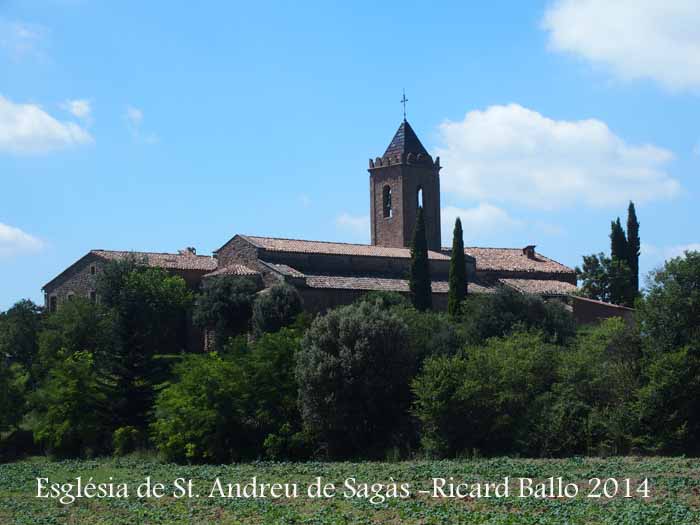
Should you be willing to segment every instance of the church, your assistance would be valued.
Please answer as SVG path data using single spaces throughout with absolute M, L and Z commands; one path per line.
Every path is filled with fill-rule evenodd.
M 43 286 L 46 308 L 54 312 L 63 302 L 79 296 L 97 301 L 96 279 L 106 262 L 134 255 L 150 266 L 162 268 L 182 277 L 192 289 L 197 289 L 208 279 L 219 276 L 230 276 L 253 279 L 261 291 L 279 282 L 286 282 L 297 288 L 307 311 L 320 312 L 339 305 L 348 304 L 367 292 L 378 291 L 408 292 L 409 247 L 419 206 L 424 209 L 434 309 L 446 309 L 447 303 L 450 248 L 441 247 L 440 159 L 429 154 L 405 117 L 382 156 L 369 160 L 369 205 L 371 221 L 371 245 L 255 236 L 239 233 L 234 235 L 210 256 L 197 254 L 195 248 L 187 248 L 174 253 L 134 252 L 93 249 Z M 583 313 L 579 316 L 584 322 L 620 314 L 616 307 L 575 297 L 576 275 L 574 270 L 537 252 L 534 244 L 510 248 L 465 247 L 468 294 L 493 293 L 498 287 L 507 287 L 520 293 L 537 294 L 546 299 L 559 299 Z

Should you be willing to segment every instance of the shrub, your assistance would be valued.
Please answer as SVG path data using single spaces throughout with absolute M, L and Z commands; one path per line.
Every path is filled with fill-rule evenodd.
M 423 371 L 413 382 L 413 390 L 416 398 L 414 412 L 421 424 L 421 442 L 427 454 L 440 456 L 454 455 L 475 450 L 490 453 L 501 453 L 515 450 L 520 430 L 524 428 L 533 402 L 537 397 L 547 391 L 552 383 L 556 349 L 544 340 L 542 334 L 534 332 L 518 332 L 507 337 L 490 339 L 485 345 L 467 348 L 464 354 L 451 357 L 433 357 L 426 360 Z
M 415 370 L 415 358 L 409 349 L 408 328 L 396 313 L 369 302 L 360 302 L 353 305 L 338 308 L 315 320 L 303 340 L 296 367 L 300 391 L 299 400 L 305 427 L 320 448 L 333 458 L 360 456 L 367 457 L 382 457 L 385 450 L 393 444 L 392 439 L 401 436 L 400 443 L 405 444 L 409 425 L 408 412 L 410 401 L 409 382 Z
M 300 335 L 295 330 L 284 329 L 274 334 L 267 334 L 248 346 L 241 338 L 233 339 L 221 354 L 215 352 L 203 355 L 188 355 L 175 368 L 176 380 L 165 388 L 158 397 L 155 410 L 155 419 L 151 427 L 153 440 L 157 448 L 168 460 L 181 461 L 227 462 L 234 460 L 252 459 L 263 456 L 266 447 L 275 456 L 302 454 L 295 441 L 301 425 L 296 403 L 297 391 L 294 379 L 294 355 L 299 345 Z
M 632 445 L 635 428 L 636 409 L 635 396 L 638 388 L 640 347 L 639 338 L 620 318 L 611 318 L 596 326 L 581 330 L 570 347 L 560 349 L 555 382 L 551 391 L 538 400 L 533 410 L 530 428 L 525 429 L 521 450 L 530 455 L 559 456 L 575 454 L 617 454 L 628 452 Z
M 118 456 L 123 456 L 143 447 L 145 445 L 142 432 L 137 428 L 130 426 L 118 428 L 113 434 L 113 446 L 114 454 Z
M 493 294 L 469 295 L 463 305 L 463 314 L 465 334 L 471 344 L 480 344 L 492 337 L 504 337 L 517 330 L 528 329 L 541 330 L 548 340 L 560 344 L 567 342 L 575 333 L 575 324 L 572 316 L 559 302 L 546 302 L 538 296 L 519 293 L 507 288 L 502 288 Z
M 31 416 L 32 427 L 35 441 L 45 446 L 48 451 L 60 456 L 69 456 L 90 455 L 108 449 L 102 410 L 106 400 L 99 387 L 92 354 L 88 352 L 74 352 L 54 367 L 37 391 L 32 394 L 31 399 L 34 410 Z
M 279 330 L 283 327 L 291 325 L 302 311 L 302 305 L 301 298 L 297 290 L 290 285 L 281 283 L 273 286 L 269 289 L 258 294 L 253 304 L 253 314 L 252 319 L 253 331 L 256 337 L 267 332 L 275 332 Z
M 193 321 L 197 326 L 214 330 L 215 350 L 221 350 L 229 337 L 241 334 L 248 330 L 252 313 L 252 306 L 257 286 L 251 279 L 246 278 L 222 276 L 206 279 L 201 292 L 196 299 L 193 315 Z

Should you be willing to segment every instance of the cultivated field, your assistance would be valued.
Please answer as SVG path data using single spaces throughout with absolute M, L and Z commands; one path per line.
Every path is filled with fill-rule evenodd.
M 679 458 L 639 458 L 532 460 L 502 458 L 483 460 L 402 462 L 396 463 L 263 463 L 219 466 L 180 466 L 129 458 L 55 462 L 40 459 L 0 465 L 0 523 L 46 524 L 69 523 L 80 524 L 155 523 L 169 524 L 244 523 L 298 523 L 321 524 L 404 523 L 585 524 L 669 524 L 700 523 L 700 460 Z M 55 499 L 38 499 L 36 478 L 44 477 L 55 483 L 75 482 L 75 476 L 81 476 L 84 482 L 104 482 L 127 483 L 129 499 L 78 499 L 65 506 Z M 454 478 L 455 482 L 502 482 L 508 475 L 510 496 L 503 498 L 436 498 L 418 491 L 433 489 L 432 478 Z M 259 483 L 297 483 L 299 493 L 297 498 L 271 498 L 259 499 L 225 498 L 215 489 L 214 497 L 209 497 L 218 477 L 227 496 L 227 483 L 249 483 L 254 475 Z M 551 476 L 563 478 L 564 483 L 576 483 L 580 493 L 575 497 L 520 498 L 518 478 L 532 478 L 536 483 Z M 361 491 L 363 483 L 389 483 L 410 484 L 410 496 L 373 503 Z M 318 475 L 336 486 L 336 496 L 331 499 L 310 499 L 305 492 Z M 148 476 L 164 485 L 162 498 L 138 498 L 135 492 Z M 174 498 L 174 494 L 182 494 L 173 483 L 178 478 L 185 478 L 179 484 L 187 491 L 186 480 L 193 479 L 192 497 Z M 590 478 L 617 478 L 595 488 L 596 482 L 589 483 Z M 647 477 L 650 498 L 643 498 L 643 490 L 637 490 Z M 625 498 L 626 478 L 630 478 L 630 498 Z M 344 486 L 346 478 L 355 478 L 351 489 Z M 385 486 L 378 493 L 391 495 L 391 489 Z

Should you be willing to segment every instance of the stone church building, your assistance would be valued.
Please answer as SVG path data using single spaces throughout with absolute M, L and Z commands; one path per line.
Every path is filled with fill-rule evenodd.
M 450 249 L 441 246 L 440 199 L 440 159 L 431 157 L 408 122 L 404 119 L 383 155 L 368 161 L 371 228 L 371 245 L 253 236 L 237 233 L 210 256 L 197 254 L 193 248 L 167 253 L 91 250 L 43 286 L 46 307 L 53 311 L 64 302 L 80 296 L 96 301 L 96 279 L 105 263 L 132 255 L 144 260 L 148 265 L 165 269 L 184 278 L 191 288 L 196 289 L 207 279 L 223 275 L 255 279 L 261 291 L 282 280 L 299 289 L 306 309 L 314 313 L 351 302 L 368 291 L 392 291 L 408 293 L 409 247 L 419 205 L 424 208 L 434 308 L 445 309 L 447 302 Z M 469 294 L 491 293 L 498 287 L 507 287 L 522 293 L 537 294 L 546 298 L 564 298 L 575 311 L 578 300 L 570 296 L 576 289 L 576 276 L 574 270 L 537 252 L 534 245 L 510 248 L 465 247 Z M 609 317 L 617 312 L 604 306 L 586 305 L 591 318 Z

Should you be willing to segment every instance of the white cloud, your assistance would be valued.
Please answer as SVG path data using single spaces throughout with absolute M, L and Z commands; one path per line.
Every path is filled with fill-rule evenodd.
M 45 58 L 43 47 L 45 43 L 48 32 L 43 26 L 36 24 L 31 24 L 15 21 L 9 21 L 4 19 L 0 19 L 0 48 L 14 60 L 19 61 L 29 57 L 39 59 Z
M 453 206 L 447 206 L 441 210 L 442 239 L 443 245 L 448 246 L 452 243 L 452 232 L 456 218 L 460 217 L 462 223 L 464 239 L 467 243 L 477 240 L 481 240 L 519 228 L 523 226 L 522 221 L 513 218 L 504 210 L 488 203 L 484 202 L 473 208 L 461 208 Z
M 23 154 L 43 153 L 50 151 L 79 145 L 92 143 L 93 139 L 88 132 L 75 123 L 57 120 L 44 111 L 41 107 L 35 104 L 16 104 L 0 95 L 0 152 Z
M 73 100 L 66 100 L 61 104 L 61 108 L 67 111 L 76 117 L 85 120 L 89 120 L 91 116 L 92 106 L 90 101 L 86 99 L 77 99 Z
M 143 112 L 139 109 L 131 106 L 127 106 L 125 116 L 130 123 L 135 126 L 140 126 L 142 122 L 143 118 Z
M 594 119 L 574 121 L 554 120 L 516 104 L 492 106 L 482 111 L 470 111 L 461 122 L 446 121 L 439 127 L 441 146 L 437 151 L 445 166 L 440 180 L 445 190 L 471 200 L 523 204 L 533 208 L 554 209 L 578 203 L 596 207 L 626 204 L 630 200 L 640 203 L 653 200 L 672 198 L 680 192 L 680 184 L 663 170 L 673 156 L 670 151 L 651 145 L 630 145 L 612 132 L 604 122 Z
M 593 63 L 605 66 L 620 78 L 627 79 L 650 78 L 671 90 L 700 90 L 700 11 L 697 0 L 557 0 L 545 12 L 542 24 L 545 30 L 549 32 L 549 44 L 553 50 L 577 55 Z
M 43 244 L 40 240 L 30 235 L 15 227 L 0 223 L 0 258 L 10 257 L 12 256 L 30 253 L 34 253 L 38 251 L 42 248 Z
M 158 142 L 158 137 L 155 133 L 149 132 L 144 132 L 142 129 L 142 124 L 144 119 L 144 115 L 141 109 L 131 106 L 127 106 L 124 117 L 127 121 L 127 125 L 133 137 L 137 142 L 145 144 L 153 144 Z
M 368 215 L 352 215 L 347 213 L 343 213 L 336 218 L 336 224 L 338 228 L 350 232 L 355 237 L 363 238 L 365 241 L 369 238 L 370 230 L 370 219 Z
M 659 246 L 647 243 L 641 243 L 641 257 L 646 260 L 647 264 L 653 265 L 658 264 L 675 257 L 681 256 L 687 251 L 700 251 L 700 243 L 691 243 L 666 246 Z

